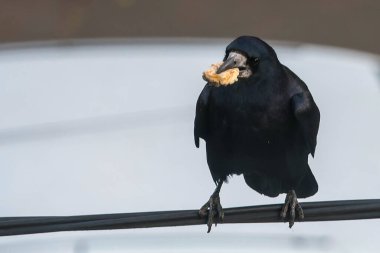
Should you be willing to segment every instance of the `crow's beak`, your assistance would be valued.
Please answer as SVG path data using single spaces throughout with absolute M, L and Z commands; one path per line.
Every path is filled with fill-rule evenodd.
M 219 74 L 229 69 L 236 67 L 236 63 L 232 57 L 230 58 L 229 58 L 220 66 L 216 72 L 218 74 Z

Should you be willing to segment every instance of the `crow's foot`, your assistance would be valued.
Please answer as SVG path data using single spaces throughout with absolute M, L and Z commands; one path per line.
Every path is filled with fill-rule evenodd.
M 202 217 L 207 217 L 207 222 L 208 230 L 207 232 L 208 234 L 211 230 L 212 225 L 214 222 L 215 226 L 216 226 L 218 222 L 222 222 L 224 217 L 224 213 L 220 202 L 219 192 L 218 194 L 213 193 L 215 194 L 211 195 L 210 200 L 203 205 L 199 211 L 199 215 Z
M 300 220 L 304 219 L 304 214 L 300 204 L 299 203 L 296 194 L 294 190 L 290 190 L 287 194 L 285 201 L 285 203 L 283 206 L 280 214 L 281 218 L 285 220 L 287 218 L 287 214 L 289 211 L 289 228 L 291 228 L 294 224 L 296 217 L 296 211 L 298 216 L 298 220 Z
M 214 222 L 216 227 L 218 221 L 222 222 L 224 217 L 224 213 L 222 207 L 220 203 L 220 198 L 219 196 L 220 190 L 223 184 L 223 180 L 221 179 L 217 181 L 217 186 L 214 192 L 210 197 L 209 201 L 204 204 L 200 209 L 198 214 L 202 217 L 207 217 L 207 222 L 208 230 L 207 232 L 208 234 L 211 230 L 212 225 Z

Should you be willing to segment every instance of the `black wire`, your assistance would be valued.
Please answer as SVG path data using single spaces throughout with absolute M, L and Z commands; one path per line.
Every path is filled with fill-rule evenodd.
M 199 225 L 206 223 L 206 219 L 199 217 L 198 210 L 180 210 L 176 211 L 168 211 L 110 214 L 83 215 L 75 216 L 52 216 L 30 217 L 0 217 L 0 236 L 42 233 L 64 231 L 95 230 L 118 229 L 161 227 L 176 226 Z M 367 219 L 380 218 L 380 199 L 370 199 L 368 200 L 354 200 L 315 202 L 306 202 L 301 204 L 304 211 L 305 217 L 303 221 L 322 221 L 345 220 Z M 273 205 L 253 206 L 246 207 L 228 208 L 224 209 L 225 215 L 223 223 L 253 223 L 286 222 L 279 217 L 279 215 L 282 205 L 277 204 Z

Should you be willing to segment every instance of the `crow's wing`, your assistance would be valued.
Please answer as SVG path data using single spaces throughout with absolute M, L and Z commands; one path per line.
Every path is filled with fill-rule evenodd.
M 206 84 L 206 85 L 202 91 L 197 101 L 196 108 L 196 112 L 194 126 L 194 138 L 196 147 L 199 148 L 199 138 L 207 139 L 208 127 L 208 100 L 211 88 L 210 84 Z
M 312 155 L 314 157 L 315 150 L 317 142 L 317 137 L 319 126 L 320 118 L 320 114 L 319 110 L 312 97 L 310 93 L 305 86 L 302 91 L 292 96 L 291 101 L 293 112 L 303 134 L 308 150 Z

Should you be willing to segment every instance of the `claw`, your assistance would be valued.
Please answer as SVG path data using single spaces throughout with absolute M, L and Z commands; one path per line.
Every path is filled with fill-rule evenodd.
M 207 232 L 208 234 L 211 230 L 213 222 L 214 223 L 216 227 L 218 222 L 218 221 L 222 222 L 224 217 L 224 213 L 222 207 L 220 203 L 220 199 L 219 194 L 221 187 L 223 183 L 223 180 L 219 180 L 217 184 L 217 186 L 214 192 L 211 196 L 208 202 L 207 202 L 203 205 L 199 211 L 199 215 L 202 217 L 206 217 L 207 215 L 207 224 L 208 228 Z
M 297 199 L 297 198 L 296 194 L 294 190 L 292 190 L 288 192 L 288 193 L 285 200 L 285 203 L 282 208 L 280 215 L 281 218 L 285 220 L 287 216 L 288 211 L 289 209 L 289 228 L 290 228 L 294 225 L 296 218 L 296 214 L 298 215 L 298 219 L 300 220 L 304 219 L 304 214 L 302 208 Z
M 280 214 L 281 218 L 284 219 L 286 218 L 289 205 L 286 203 L 289 203 L 290 195 L 291 194 L 287 194 L 286 196 L 285 203 L 282 208 L 282 210 Z
M 204 204 L 199 211 L 199 213 L 201 217 L 206 217 L 207 215 L 207 226 L 208 228 L 207 233 L 211 232 L 212 224 L 216 224 L 214 225 L 217 226 L 218 222 L 222 222 L 224 217 L 224 213 L 221 205 L 219 195 L 212 195 L 209 201 Z
M 303 220 L 304 218 L 304 214 L 303 210 L 301 206 L 298 202 L 297 200 L 296 209 L 298 213 L 299 219 Z
M 217 205 L 217 213 L 219 214 L 218 219 L 219 217 L 219 220 L 223 221 L 224 217 L 224 213 L 222 207 L 220 203 L 220 202 L 219 200 L 219 205 Z

